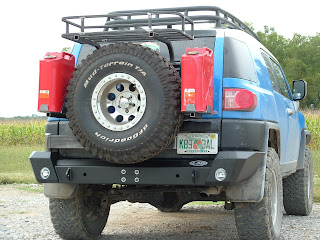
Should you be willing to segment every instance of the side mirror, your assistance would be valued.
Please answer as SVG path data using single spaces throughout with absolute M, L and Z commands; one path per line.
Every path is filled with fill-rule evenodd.
M 306 82 L 303 80 L 294 80 L 293 83 L 293 100 L 295 101 L 299 101 L 305 98 L 307 94 L 307 82 Z

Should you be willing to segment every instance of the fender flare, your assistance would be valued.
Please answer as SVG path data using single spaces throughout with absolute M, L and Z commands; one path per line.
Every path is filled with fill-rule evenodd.
M 304 168 L 305 154 L 305 150 L 306 146 L 310 143 L 311 139 L 311 135 L 310 131 L 304 128 L 301 131 L 301 135 L 300 146 L 298 160 L 297 167 L 297 171 L 298 169 L 302 169 Z

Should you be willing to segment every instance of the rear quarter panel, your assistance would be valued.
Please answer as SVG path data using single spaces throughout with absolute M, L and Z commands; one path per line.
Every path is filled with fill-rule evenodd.
M 240 41 L 246 42 L 250 52 L 251 58 L 250 60 L 252 61 L 254 66 L 256 77 L 256 81 L 250 81 L 245 79 L 235 78 L 223 78 L 223 88 L 242 88 L 247 89 L 251 91 L 256 94 L 257 98 L 257 106 L 255 110 L 251 112 L 237 111 L 223 111 L 223 118 L 248 119 L 253 119 L 274 122 L 279 122 L 279 117 L 276 103 L 271 82 L 267 68 L 264 60 L 260 52 L 263 46 L 261 44 L 251 37 L 244 33 L 240 33 L 234 36 Z

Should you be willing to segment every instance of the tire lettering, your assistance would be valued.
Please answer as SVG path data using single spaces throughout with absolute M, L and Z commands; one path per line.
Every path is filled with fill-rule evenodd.
M 87 88 L 87 86 L 89 83 L 89 82 L 92 78 L 94 76 L 98 73 L 96 72 L 100 69 L 95 69 L 90 75 L 87 79 L 84 84 L 84 87 Z
M 138 133 L 137 133 L 133 135 L 133 139 L 136 139 L 134 138 L 138 137 Z
M 146 73 L 143 69 L 138 66 L 137 66 L 134 68 L 144 76 L 146 76 Z
M 126 62 L 120 61 L 122 62 L 116 61 L 115 62 L 111 62 L 101 65 L 93 71 L 85 81 L 84 83 L 84 87 L 87 88 L 88 85 L 93 76 L 95 76 L 96 75 L 98 71 L 103 70 L 103 69 L 113 65 L 113 66 L 118 65 L 124 65 L 132 68 L 134 65 L 132 63 Z M 141 69 L 137 71 L 141 72 L 145 77 L 146 73 L 143 70 L 143 69 L 138 68 Z
M 148 127 L 148 126 L 146 123 L 143 128 L 138 132 L 134 134 L 131 136 L 125 138 L 119 139 L 110 139 L 110 138 L 100 134 L 101 133 L 97 132 L 94 134 L 99 138 L 105 141 L 107 141 L 115 143 L 124 142 L 129 141 L 136 138 L 145 132 Z
M 87 79 L 84 84 L 85 89 L 86 88 L 89 82 Z

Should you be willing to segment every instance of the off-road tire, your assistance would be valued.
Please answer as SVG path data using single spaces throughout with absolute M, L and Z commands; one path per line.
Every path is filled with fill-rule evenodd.
M 283 180 L 283 198 L 284 208 L 287 214 L 292 215 L 300 215 L 305 216 L 309 215 L 312 209 L 313 197 L 313 164 L 312 157 L 310 149 L 306 146 L 305 153 L 304 169 L 297 170 L 297 171 L 289 176 Z
M 177 133 L 182 122 L 182 115 L 180 109 L 180 79 L 179 74 L 171 64 L 157 52 L 141 45 L 130 43 L 114 43 L 96 50 L 84 60 L 75 72 L 67 89 L 66 104 L 67 111 L 66 115 L 69 120 L 69 125 L 76 138 L 86 150 L 90 152 L 95 156 L 113 163 L 124 164 L 131 164 L 144 161 L 156 155 L 172 142 Z M 92 102 L 94 91 L 100 82 L 108 76 L 112 76 L 120 72 L 125 76 L 132 77 L 140 83 L 145 92 L 146 98 L 146 105 L 143 115 L 140 120 L 134 121 L 134 127 L 126 126 L 121 130 L 114 131 L 107 126 L 103 126 L 95 115 Z M 107 125 L 108 121 L 102 122 Z
M 49 207 L 51 216 L 51 220 L 55 229 L 56 233 L 63 239 L 68 240 L 90 240 L 97 239 L 101 234 L 106 224 L 109 213 L 110 206 L 103 208 L 101 212 L 96 212 L 102 209 L 100 203 L 101 199 L 95 194 L 90 194 L 90 207 L 88 207 L 85 199 L 88 197 L 88 191 L 91 191 L 90 188 L 81 185 L 77 193 L 73 198 L 67 199 L 61 199 L 51 198 L 49 201 Z
M 180 211 L 183 206 L 187 203 L 189 202 L 182 196 L 184 195 L 179 194 L 176 192 L 162 192 L 159 197 L 154 197 L 153 201 L 148 202 L 159 210 L 159 211 L 164 212 L 176 212 Z
M 180 211 L 183 206 L 183 203 L 182 205 L 176 204 L 176 205 L 169 206 L 165 205 L 165 206 L 160 205 L 162 206 L 158 205 L 157 208 L 158 210 L 162 212 L 176 212 Z
M 242 239 L 279 239 L 281 227 L 283 206 L 282 201 L 282 183 L 279 160 L 278 155 L 272 147 L 268 149 L 264 191 L 264 197 L 259 203 L 235 203 L 235 220 L 239 238 Z M 273 197 L 272 186 L 275 182 L 277 186 L 276 204 L 275 211 L 272 211 L 272 195 Z M 275 214 L 274 217 L 271 215 Z
M 184 204 L 180 202 L 176 201 L 171 201 L 173 202 L 163 202 L 157 205 L 156 207 L 159 211 L 164 212 L 176 212 L 180 211 Z

